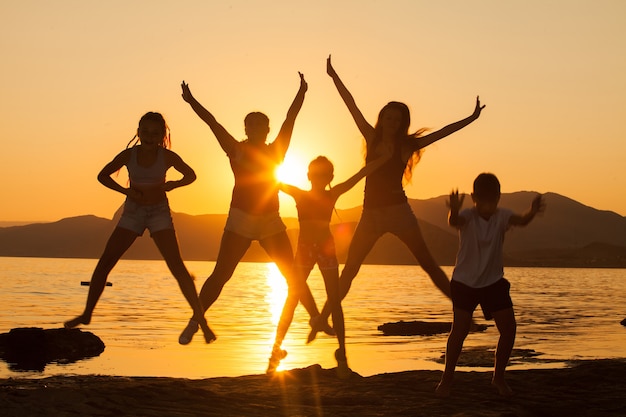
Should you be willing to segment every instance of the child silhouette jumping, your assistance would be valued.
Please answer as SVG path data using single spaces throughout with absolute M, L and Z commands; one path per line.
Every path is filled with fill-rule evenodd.
M 208 344 L 216 338 L 204 319 L 204 311 L 200 303 L 193 279 L 183 263 L 172 219 L 166 192 L 192 183 L 196 178 L 195 172 L 175 153 L 168 149 L 170 145 L 167 123 L 160 113 L 148 112 L 140 119 L 136 135 L 129 144 L 137 139 L 136 144 L 120 153 L 99 172 L 98 179 L 104 186 L 127 196 L 120 220 L 109 239 L 102 255 L 92 275 L 85 308 L 82 314 L 64 324 L 66 328 L 73 328 L 81 324 L 85 325 L 89 324 L 96 305 L 105 287 L 108 275 L 121 257 L 137 238 L 147 229 L 179 285 L 185 298 L 193 310 L 193 316 L 203 330 L 205 340 Z M 129 169 L 129 187 L 122 186 L 110 176 L 125 166 Z M 169 168 L 174 168 L 184 176 L 179 181 L 166 181 L 166 173 Z
M 351 375 L 346 356 L 344 320 L 339 293 L 339 273 L 334 241 L 330 228 L 332 213 L 338 198 L 352 188 L 364 177 L 382 165 L 391 156 L 389 152 L 368 164 L 347 180 L 333 187 L 329 185 L 334 177 L 334 168 L 332 162 L 322 155 L 310 162 L 307 175 L 312 187 L 306 191 L 292 185 L 279 183 L 280 190 L 292 196 L 296 203 L 300 228 L 294 266 L 295 273 L 299 275 L 298 279 L 306 281 L 313 267 L 317 264 L 324 280 L 329 305 L 331 310 L 334 332 L 337 336 L 339 347 L 335 352 L 337 363 L 337 375 L 344 380 Z M 287 352 L 280 348 L 292 321 L 299 299 L 295 293 L 289 291 L 281 315 L 277 328 L 275 341 L 267 370 L 268 375 L 273 373 Z M 312 341 L 318 329 L 328 329 L 327 323 L 318 323 L 322 316 L 313 316 L 310 322 L 312 329 L 307 342 Z
M 536 214 L 544 210 L 545 204 L 540 194 L 535 197 L 529 210 L 523 215 L 513 213 L 511 210 L 497 207 L 500 197 L 500 184 L 496 176 L 490 173 L 482 173 L 475 179 L 471 196 L 475 206 L 460 211 L 465 196 L 459 196 L 458 190 L 451 192 L 449 202 L 449 224 L 459 230 L 459 246 L 456 263 L 451 280 L 451 297 L 453 304 L 453 324 L 448 339 L 445 357 L 445 367 L 441 380 L 436 389 L 436 396 L 449 397 L 455 368 L 465 339 L 470 329 L 474 310 L 480 304 L 486 319 L 494 319 L 500 335 L 497 346 L 492 384 L 502 396 L 512 396 L 512 391 L 504 379 L 505 370 L 514 345 L 516 330 L 516 322 L 510 292 L 510 282 L 504 278 L 503 265 L 503 245 L 505 232 L 512 226 L 524 226 L 530 223 Z

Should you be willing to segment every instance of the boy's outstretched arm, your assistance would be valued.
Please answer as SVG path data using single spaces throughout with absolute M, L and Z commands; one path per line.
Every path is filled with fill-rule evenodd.
M 486 105 L 481 105 L 478 95 L 476 98 L 476 103 L 474 111 L 469 117 L 450 124 L 437 131 L 418 138 L 418 148 L 420 149 L 448 136 L 453 133 L 465 127 L 477 119 Z
M 465 222 L 465 218 L 458 216 L 460 210 L 462 206 L 465 195 L 463 194 L 459 195 L 458 189 L 451 191 L 449 199 L 447 203 L 449 210 L 448 222 L 450 226 L 458 228 L 463 226 Z
M 525 214 L 521 215 L 512 215 L 509 220 L 509 224 L 515 226 L 525 226 L 531 222 L 534 218 L 536 214 L 545 211 L 545 202 L 542 195 L 538 194 L 533 200 L 530 208 Z
M 183 81 L 181 85 L 182 91 L 182 98 L 191 106 L 194 111 L 210 128 L 224 151 L 229 155 L 231 154 L 237 142 L 237 140 L 219 123 L 217 121 L 214 116 L 195 99 L 190 90 L 188 84 Z

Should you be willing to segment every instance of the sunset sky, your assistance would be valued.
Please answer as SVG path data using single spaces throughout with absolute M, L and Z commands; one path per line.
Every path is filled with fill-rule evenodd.
M 0 175 L 3 181 L 0 221 L 51 221 L 88 214 L 111 218 L 125 197 L 98 184 L 96 175 L 134 136 L 140 116 L 149 110 L 163 113 L 171 128 L 172 149 L 197 171 L 198 181 L 168 194 L 173 211 L 194 214 L 227 213 L 233 181 L 228 161 L 211 132 L 180 97 L 180 82 L 185 80 L 198 100 L 237 138 L 244 139 L 243 118 L 250 111 L 262 111 L 270 117 L 273 140 L 298 89 L 300 70 L 310 86 L 296 124 L 286 163 L 293 167 L 289 182 L 306 188 L 306 164 L 317 155 L 326 155 L 335 163 L 337 184 L 361 168 L 363 140 L 325 70 L 327 55 L 332 54 L 333 64 L 371 125 L 383 105 L 392 100 L 407 102 L 412 112 L 412 129 L 423 127 L 437 129 L 471 114 L 477 94 L 486 106 L 480 120 L 427 149 L 407 190 L 408 197 L 423 199 L 448 194 L 453 187 L 468 193 L 478 172 L 493 171 L 502 181 L 503 192 L 523 191 L 556 192 L 595 208 L 626 214 L 626 4 L 623 0 L 503 1 L 348 0 L 196 1 L 123 0 L 101 1 L 71 0 L 54 1 L 10 0 L 0 2 L 2 150 L 0 154 Z M 361 205 L 363 181 L 337 202 L 340 209 Z M 293 202 L 285 195 L 281 200 L 283 215 L 295 216 Z

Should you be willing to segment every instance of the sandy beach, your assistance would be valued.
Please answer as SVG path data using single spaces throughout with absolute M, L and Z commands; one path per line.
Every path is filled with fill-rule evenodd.
M 57 376 L 40 379 L 0 379 L 0 409 L 3 416 L 250 416 L 435 416 L 498 416 L 503 417 L 626 416 L 626 360 L 613 359 L 573 362 L 570 367 L 557 369 L 514 370 L 508 371 L 508 382 L 516 393 L 512 399 L 501 398 L 490 386 L 491 372 L 457 372 L 452 397 L 440 400 L 432 394 L 442 372 L 418 370 L 362 377 L 355 373 L 348 381 L 338 380 L 333 369 L 323 369 L 318 365 L 283 372 L 274 377 L 255 375 L 227 378 L 194 379 L 99 376 Z

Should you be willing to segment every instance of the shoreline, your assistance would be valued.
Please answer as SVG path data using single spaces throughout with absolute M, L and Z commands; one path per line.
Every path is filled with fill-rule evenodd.
M 282 372 L 273 377 L 258 375 L 196 379 L 161 377 L 129 377 L 98 375 L 76 376 L 54 376 L 34 379 L 18 378 L 0 378 L 0 408 L 4 417 L 41 415 L 74 416 L 199 416 L 398 416 L 464 417 L 473 416 L 539 417 L 558 416 L 626 416 L 626 358 L 571 361 L 566 368 L 515 370 L 507 370 L 507 381 L 515 393 L 511 399 L 500 397 L 490 385 L 491 371 L 457 371 L 451 397 L 443 399 L 435 397 L 434 390 L 442 371 L 422 370 L 387 373 L 364 377 L 354 373 L 347 382 L 336 378 L 335 369 L 323 369 L 317 365 Z

